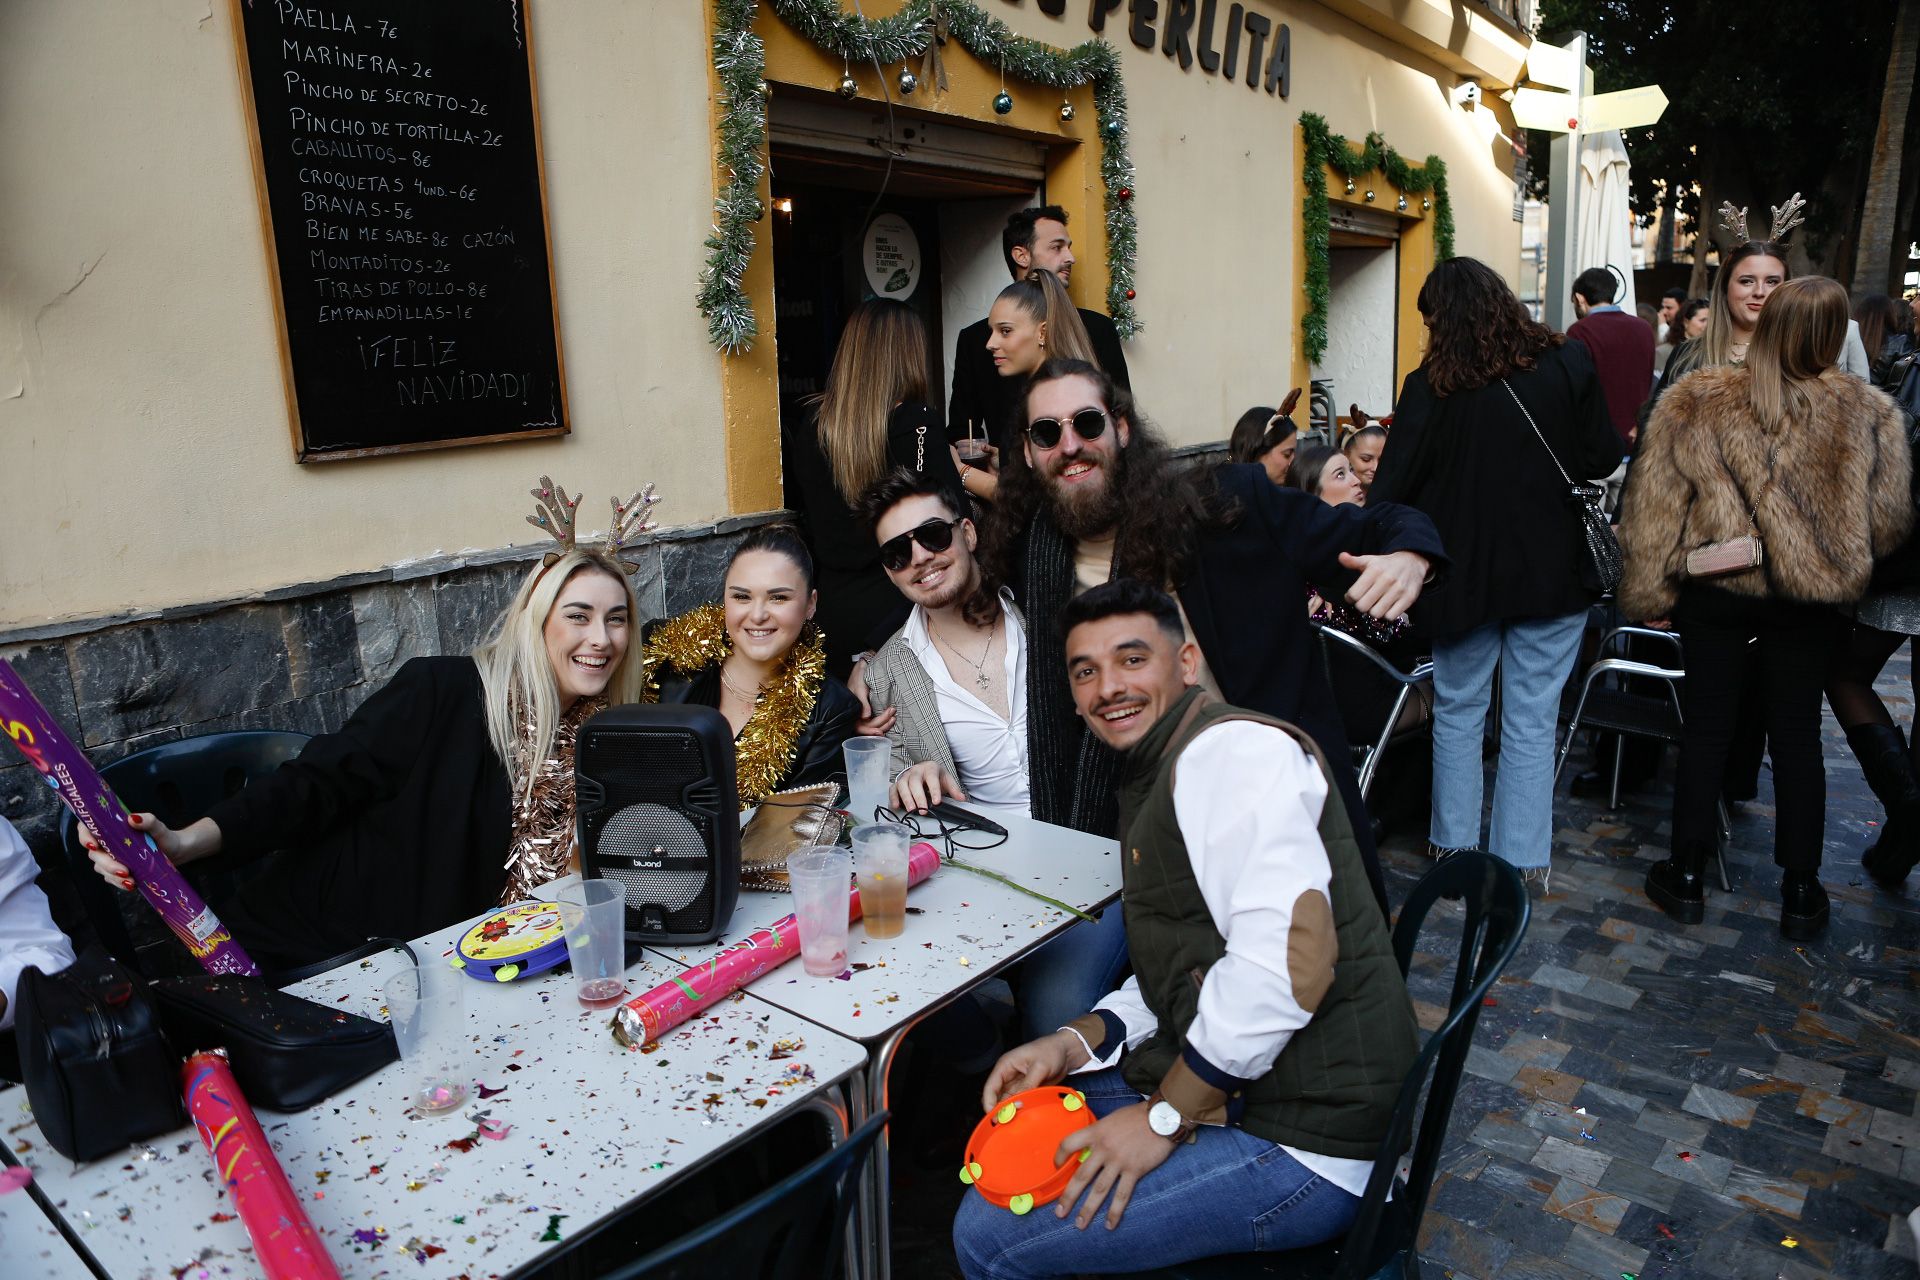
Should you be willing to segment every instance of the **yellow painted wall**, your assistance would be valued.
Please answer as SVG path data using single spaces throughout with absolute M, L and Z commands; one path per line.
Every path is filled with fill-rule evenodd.
M 712 203 L 704 9 L 696 0 L 531 0 L 557 290 L 574 434 L 562 439 L 299 467 L 293 459 L 227 0 L 8 0 L 0 15 L 0 323 L 0 628 L 218 598 L 460 550 L 532 541 L 526 492 L 541 472 L 588 493 L 581 509 L 603 524 L 607 492 L 657 480 L 667 524 L 710 520 L 726 514 L 720 369 L 692 300 Z
M 0 628 L 214 599 L 450 552 L 529 541 L 523 492 L 540 472 L 589 491 L 584 509 L 601 510 L 603 490 L 657 480 L 666 523 L 695 523 L 777 502 L 769 343 L 734 368 L 711 350 L 693 296 L 714 200 L 707 4 L 700 0 L 532 0 L 556 282 L 574 431 L 569 439 L 302 467 L 293 462 L 226 0 L 10 0 L 0 14 L 0 422 Z M 1134 47 L 1124 32 L 1125 6 L 1109 22 L 1130 95 L 1140 237 L 1137 302 L 1148 330 L 1127 351 L 1145 408 L 1181 443 L 1220 439 L 1245 405 L 1273 402 L 1291 371 L 1298 313 L 1298 113 L 1314 109 L 1352 138 L 1378 127 L 1408 157 L 1438 152 L 1450 165 L 1459 249 L 1512 273 L 1519 248 L 1504 146 L 1447 99 L 1457 74 L 1310 0 L 1251 0 L 1293 30 L 1293 92 L 1287 102 Z M 1049 193 L 1076 206 L 1076 241 L 1085 250 L 1101 241 L 1091 147 L 1055 154 Z M 1060 126 L 1057 93 L 1009 81 L 1018 105 L 1007 123 L 1039 135 L 1092 137 L 1091 95 L 1078 94 L 1079 120 Z M 1050 19 L 1028 1 L 980 0 L 1019 32 L 1061 46 L 1088 39 L 1085 0 Z M 956 113 L 981 113 L 998 81 L 952 45 Z M 1099 305 L 1105 269 L 1090 253 L 1075 278 L 1082 304 Z M 840 69 L 820 59 L 795 67 L 830 88 Z M 866 0 L 870 16 L 893 11 L 898 0 Z M 770 300 L 770 262 L 752 287 Z

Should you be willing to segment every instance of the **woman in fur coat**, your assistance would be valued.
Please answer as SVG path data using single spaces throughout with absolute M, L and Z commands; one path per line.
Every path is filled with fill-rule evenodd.
M 1817 936 L 1828 921 L 1829 901 L 1818 881 L 1825 799 L 1820 730 L 1823 673 L 1845 623 L 1836 609 L 1865 593 L 1875 558 L 1898 548 L 1912 525 L 1909 453 L 1901 421 L 1891 399 L 1835 367 L 1847 332 L 1847 293 L 1830 278 L 1809 277 L 1780 284 L 1761 313 L 1744 366 L 1703 369 L 1667 390 L 1646 430 L 1623 499 L 1620 534 L 1627 561 L 1618 601 L 1629 618 L 1679 626 L 1686 639 L 1685 728 L 1676 778 L 1670 857 L 1648 872 L 1647 895 L 1677 921 L 1697 924 L 1704 915 L 1703 868 L 1718 834 L 1716 801 L 1749 663 L 1757 663 L 1774 766 L 1777 812 L 1775 860 L 1783 868 L 1781 932 L 1798 941 Z M 1762 549 L 1758 566 L 1688 572 L 1689 554 L 1756 536 Z

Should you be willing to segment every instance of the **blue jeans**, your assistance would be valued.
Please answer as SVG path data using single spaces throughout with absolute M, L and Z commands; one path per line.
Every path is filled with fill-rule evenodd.
M 1553 755 L 1560 698 L 1576 657 L 1587 614 L 1583 611 L 1556 618 L 1498 622 L 1434 642 L 1433 782 L 1430 839 L 1435 846 L 1451 849 L 1480 846 L 1484 774 L 1482 748 L 1496 664 L 1501 674 L 1501 730 L 1488 851 L 1525 870 L 1549 865 L 1552 830 Z
M 1137 1185 L 1118 1228 L 1108 1230 L 1103 1211 L 1081 1232 L 1074 1216 L 1056 1218 L 1054 1203 L 1020 1216 L 995 1206 L 973 1191 L 966 1194 L 953 1226 L 955 1252 L 966 1280 L 1007 1280 L 1147 1270 L 1197 1258 L 1231 1253 L 1299 1248 L 1329 1240 L 1347 1230 L 1357 1211 L 1360 1199 L 1313 1174 L 1278 1146 L 1236 1129 L 1204 1127 L 1192 1145 L 1183 1145 Z M 1143 1100 L 1112 1068 L 1074 1079 L 1098 1117 Z
M 1039 950 L 1022 964 L 1018 999 L 1023 1040 L 1033 1040 L 1049 1034 L 1091 1010 L 1100 999 L 1118 988 L 1129 957 L 1121 905 L 1117 902 L 1105 910 L 1096 922 L 1079 922 Z

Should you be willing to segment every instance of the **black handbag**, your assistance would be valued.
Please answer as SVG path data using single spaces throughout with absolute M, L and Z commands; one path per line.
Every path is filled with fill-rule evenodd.
M 28 966 L 17 983 L 16 1034 L 24 1084 L 37 1123 L 50 1145 L 67 1158 L 86 1162 L 180 1127 L 186 1122 L 178 1073 L 180 1061 L 170 1050 L 144 986 L 106 954 L 90 948 L 67 970 L 50 975 Z
M 252 1105 L 281 1113 L 305 1109 L 399 1058 L 391 1026 L 280 991 L 257 978 L 228 975 L 201 975 L 159 980 L 152 989 L 168 1039 L 183 1057 L 199 1050 L 223 1048 L 240 1089 Z
M 1568 487 L 1568 500 L 1579 522 L 1582 551 L 1580 569 L 1582 587 L 1603 594 L 1612 592 L 1619 586 L 1624 570 L 1623 552 L 1601 504 L 1606 491 L 1604 486 L 1572 481 L 1526 407 L 1508 381 L 1503 378 L 1502 383 L 1554 463 Z

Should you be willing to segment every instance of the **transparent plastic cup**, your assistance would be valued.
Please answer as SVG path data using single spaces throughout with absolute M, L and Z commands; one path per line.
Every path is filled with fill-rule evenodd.
M 910 830 L 902 824 L 877 823 L 855 828 L 852 834 L 854 867 L 860 892 L 863 924 L 867 937 L 874 939 L 898 937 L 904 931 L 908 876 Z
M 856 825 L 874 822 L 877 810 L 886 805 L 889 793 L 889 777 L 892 747 L 890 740 L 882 737 L 853 737 L 843 743 L 843 753 L 847 769 L 849 795 L 848 806 Z
M 469 1038 L 463 1004 L 470 979 L 443 963 L 431 962 L 406 969 L 385 983 L 383 993 L 401 1057 L 401 1067 L 408 1075 L 408 1096 L 418 1111 L 428 1115 L 450 1112 L 461 1106 L 469 1094 L 463 1059 Z
M 624 932 L 624 891 L 621 886 L 603 879 L 586 879 L 562 888 L 556 896 L 571 968 L 578 982 L 576 995 L 581 1004 L 590 1009 L 606 1008 L 618 1002 L 626 992 Z
M 805 846 L 787 858 L 787 873 L 794 901 L 803 966 L 809 976 L 835 977 L 846 969 L 848 942 L 852 859 L 847 850 L 836 846 Z

